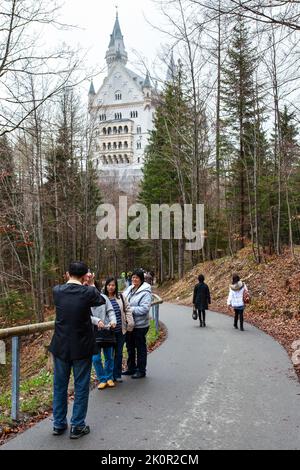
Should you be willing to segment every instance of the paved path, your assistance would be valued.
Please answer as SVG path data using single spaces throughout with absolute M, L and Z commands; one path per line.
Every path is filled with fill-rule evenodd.
M 114 390 L 96 391 L 91 393 L 88 420 L 92 430 L 90 435 L 78 441 L 72 441 L 66 436 L 56 438 L 51 435 L 52 421 L 47 419 L 10 442 L 0 449 L 59 449 L 130 450 L 143 449 L 149 450 L 166 449 L 170 450 L 231 449 L 300 449 L 300 386 L 285 350 L 271 338 L 253 327 L 246 324 L 246 331 L 242 333 L 233 329 L 232 318 L 214 313 L 208 313 L 208 328 L 200 329 L 197 322 L 192 321 L 190 308 L 165 304 L 161 307 L 161 317 L 167 326 L 169 333 L 167 341 L 149 356 L 148 377 L 144 380 L 136 381 L 128 378 Z

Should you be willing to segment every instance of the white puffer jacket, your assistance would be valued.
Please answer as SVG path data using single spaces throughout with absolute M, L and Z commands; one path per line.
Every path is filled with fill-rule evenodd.
M 244 298 L 243 299 L 245 290 L 248 290 L 246 284 L 245 284 L 241 281 L 236 284 L 230 286 L 229 294 L 227 302 L 227 305 L 232 307 L 235 308 L 243 308 L 245 307 Z

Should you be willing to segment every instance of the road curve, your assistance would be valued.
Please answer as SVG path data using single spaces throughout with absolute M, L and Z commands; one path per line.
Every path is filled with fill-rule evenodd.
M 1 450 L 33 449 L 38 450 L 64 449 L 91 450 L 142 450 L 263 449 L 300 449 L 300 386 L 286 351 L 270 337 L 246 323 L 244 333 L 233 329 L 232 318 L 209 311 L 206 330 L 199 327 L 191 318 L 191 309 L 183 306 L 164 304 L 161 308 L 161 318 L 168 328 L 168 340 L 149 356 L 147 379 L 137 381 L 127 378 L 115 389 L 100 392 L 96 390 L 91 393 L 87 423 L 91 426 L 91 434 L 77 441 L 71 441 L 67 435 L 57 438 L 51 435 L 52 419 L 45 420 L 3 446 Z

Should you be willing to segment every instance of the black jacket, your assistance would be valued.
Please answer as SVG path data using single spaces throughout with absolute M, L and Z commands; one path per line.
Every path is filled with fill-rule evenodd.
M 211 302 L 210 292 L 208 286 L 204 283 L 200 283 L 196 285 L 194 289 L 193 304 L 195 304 L 198 309 L 206 310 L 210 307 L 208 307 Z
M 105 304 L 105 300 L 96 288 L 82 285 L 69 283 L 61 286 L 57 286 L 53 289 L 54 301 L 56 308 L 56 313 L 55 332 L 48 350 L 55 356 L 66 362 L 84 359 L 91 357 L 95 352 L 95 341 L 94 328 L 91 321 L 91 308 Z

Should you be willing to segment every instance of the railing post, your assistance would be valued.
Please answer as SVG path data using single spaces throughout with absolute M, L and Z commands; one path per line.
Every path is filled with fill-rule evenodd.
M 17 421 L 19 420 L 19 408 L 20 386 L 20 337 L 13 337 L 12 340 L 12 403 L 11 416 L 12 420 Z
M 155 317 L 156 331 L 159 332 L 159 304 L 158 304 L 154 306 L 155 310 Z

